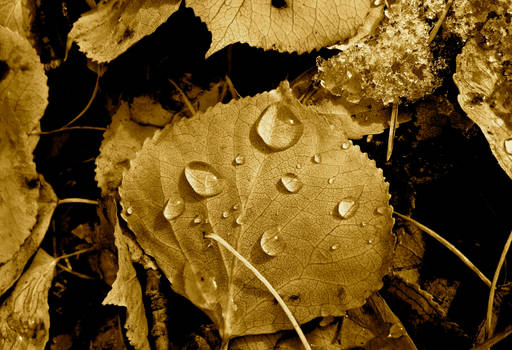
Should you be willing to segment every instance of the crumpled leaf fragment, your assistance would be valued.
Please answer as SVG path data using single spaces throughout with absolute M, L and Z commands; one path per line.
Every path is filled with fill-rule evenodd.
M 38 202 L 40 198 L 40 180 L 35 167 L 32 153 L 40 137 L 29 133 L 39 131 L 39 121 L 47 104 L 48 90 L 44 70 L 35 51 L 26 38 L 0 25 L 0 93 L 0 155 L 0 223 L 0 238 L 3 243 L 0 246 L 0 265 L 7 263 L 17 255 L 20 248 L 24 245 L 36 226 L 39 207 Z M 27 259 L 36 250 L 32 250 Z M 26 261 L 17 261 L 24 265 Z M 6 284 L 14 282 L 9 280 Z
M 208 56 L 228 45 L 236 42 L 247 43 L 252 46 L 260 47 L 266 50 L 273 49 L 282 52 L 293 52 L 304 53 L 327 46 L 346 39 L 354 35 L 358 27 L 363 24 L 370 7 L 370 1 L 362 0 L 322 0 L 311 2 L 302 0 L 298 1 L 282 1 L 282 6 L 278 8 L 269 1 L 249 0 L 215 1 L 191 0 L 186 2 L 187 6 L 192 8 L 195 14 L 203 20 L 212 34 L 212 43 L 208 52 Z
M 143 126 L 131 120 L 131 111 L 128 103 L 123 101 L 112 118 L 112 122 L 104 134 L 104 138 L 100 147 L 100 154 L 96 159 L 96 179 L 103 195 L 116 191 L 121 182 L 123 170 L 128 168 L 129 164 L 129 160 L 134 158 L 136 153 L 142 146 L 143 142 L 154 134 L 157 128 L 152 126 Z
M 174 290 L 188 298 L 211 317 L 225 341 L 237 335 L 268 333 L 291 328 L 289 321 L 268 291 L 240 262 L 215 244 L 204 238 L 205 233 L 213 232 L 223 237 L 254 265 L 272 284 L 288 304 L 298 321 L 304 323 L 318 316 L 343 314 L 346 310 L 362 305 L 371 292 L 380 289 L 382 276 L 388 271 L 394 243 L 388 187 L 374 162 L 369 159 L 323 116 L 300 104 L 292 95 L 288 84 L 283 84 L 279 89 L 252 97 L 217 105 L 207 111 L 167 127 L 146 142 L 123 176 L 123 182 L 120 188 L 124 217 L 145 252 L 152 255 L 171 283 Z
M 105 62 L 110 62 L 144 37 L 152 33 L 178 9 L 181 1 L 177 0 L 112 0 L 105 2 L 99 2 L 98 7 L 88 12 L 75 22 L 68 36 L 68 41 L 76 41 L 82 51 L 91 59 L 100 63 Z
M 117 220 L 114 229 L 115 243 L 118 250 L 118 261 L 119 269 L 115 280 L 110 291 L 103 302 L 104 305 L 108 304 L 127 307 L 127 315 L 125 323 L 126 334 L 131 344 L 136 350 L 145 349 L 150 349 L 148 338 L 148 326 L 142 296 L 142 292 L 140 283 L 137 277 L 135 269 L 132 263 L 127 241 Z
M 480 127 L 488 142 L 492 152 L 502 169 L 512 178 L 512 81 L 510 69 L 505 62 L 512 57 L 512 46 L 508 45 L 508 55 L 502 51 L 501 55 L 497 55 L 499 51 L 507 49 L 507 44 L 498 49 L 498 45 L 485 49 L 479 46 L 475 38 L 466 44 L 461 53 L 457 57 L 457 70 L 453 78 L 459 90 L 458 100 L 461 107 L 474 122 Z M 506 28 L 496 28 L 497 32 L 503 30 L 512 34 L 512 26 L 510 22 Z
M 49 338 L 49 333 L 50 321 L 49 316 L 48 293 L 53 278 L 57 260 L 40 249 L 35 256 L 30 266 L 17 283 L 16 286 L 0 307 L 0 349 L 39 350 L 43 350 Z
M 33 19 L 35 8 L 35 2 L 31 0 L 0 0 L 0 25 L 8 28 L 26 38 L 31 38 L 31 24 Z

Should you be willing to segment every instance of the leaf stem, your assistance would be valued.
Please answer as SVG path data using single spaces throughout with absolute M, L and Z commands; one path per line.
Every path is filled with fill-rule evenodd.
M 59 199 L 57 205 L 73 203 L 79 203 L 86 204 L 99 205 L 99 202 L 95 200 L 86 199 L 80 198 L 66 198 L 64 199 Z
M 75 122 L 89 109 L 93 102 L 96 96 L 99 89 L 99 83 L 100 75 L 97 71 L 97 75 L 95 85 L 91 96 L 88 102 L 81 112 L 74 118 L 59 129 L 63 129 L 67 127 L 68 127 Z
M 487 309 L 486 326 L 487 336 L 492 338 L 493 333 L 492 324 L 491 319 L 492 321 L 492 313 L 497 282 L 503 265 L 507 254 L 512 243 L 512 231 L 511 231 L 503 249 L 498 265 L 494 274 L 489 295 Z
M 85 126 L 75 126 L 73 127 L 64 127 L 59 129 L 48 131 L 42 131 L 38 132 L 30 133 L 30 135 L 48 135 L 57 133 L 62 132 L 76 130 L 92 130 L 105 131 L 108 129 L 103 127 Z
M 265 286 L 272 294 L 280 305 L 292 324 L 300 339 L 303 345 L 306 350 L 311 350 L 311 347 L 308 342 L 298 323 L 292 313 L 279 294 L 265 277 L 247 260 L 226 241 L 215 233 L 211 233 L 204 236 L 207 238 L 213 239 L 219 243 L 241 261 Z
M 84 279 L 93 280 L 96 278 L 80 273 L 75 271 L 59 263 L 56 265 L 65 271 L 78 277 Z
M 192 116 L 196 114 L 196 111 L 192 104 L 181 88 L 180 88 L 174 80 L 170 79 L 167 80 L 176 88 L 176 89 L 182 97 L 183 100 L 185 104 L 189 110 L 191 112 Z
M 407 216 L 394 211 L 393 213 L 397 216 L 414 224 L 426 233 L 435 239 L 443 245 L 458 257 L 465 264 L 473 271 L 477 274 L 480 279 L 489 287 L 491 287 L 491 282 L 471 261 L 461 252 L 453 245 L 445 239 L 435 232 L 429 228 L 413 219 Z
M 431 32 L 427 41 L 427 47 L 432 42 L 440 28 L 445 19 L 448 12 L 453 2 L 453 0 L 448 0 L 446 7 L 442 13 Z
M 78 255 L 92 251 L 96 250 L 97 249 L 90 247 L 92 248 L 87 248 L 76 251 L 72 253 L 66 254 L 55 258 L 58 260 L 66 259 L 70 257 Z

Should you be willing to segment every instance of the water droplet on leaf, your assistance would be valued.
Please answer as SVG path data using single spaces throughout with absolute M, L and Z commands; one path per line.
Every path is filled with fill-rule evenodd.
M 345 142 L 343 143 L 342 143 L 341 147 L 344 151 L 345 150 L 349 149 L 350 145 L 350 144 L 349 142 Z
M 512 155 L 512 138 L 511 138 L 504 141 L 504 147 L 507 154 Z
M 383 4 L 383 0 L 373 0 L 371 6 L 374 7 L 378 7 L 382 5 Z
M 333 184 L 335 179 L 334 177 L 330 177 L 328 180 L 329 185 L 330 184 Z
M 225 210 L 222 214 L 222 218 L 226 218 L 229 217 L 229 213 L 226 211 Z
M 384 206 L 380 206 L 378 207 L 377 207 L 375 211 L 376 211 L 377 214 L 382 215 L 387 215 L 390 209 L 388 208 L 390 207 Z
M 321 158 L 319 154 L 315 154 L 313 157 L 313 162 L 317 164 L 319 164 L 321 162 Z
M 213 167 L 205 162 L 195 161 L 189 163 L 185 168 L 185 176 L 189 184 L 196 193 L 204 197 L 210 197 L 219 194 L 224 189 L 224 181 Z
M 182 197 L 176 197 L 174 198 L 170 198 L 167 202 L 164 208 L 163 213 L 164 217 L 169 221 L 176 218 L 182 214 L 184 212 L 185 208 L 185 203 Z
M 339 247 L 335 244 L 333 244 L 330 248 L 331 251 L 333 251 L 337 249 Z
M 296 167 L 297 169 L 301 169 L 302 165 L 299 163 L 297 163 Z
M 238 210 L 239 208 L 239 204 L 235 204 L 232 206 L 232 210 Z
M 370 238 L 367 242 L 368 244 L 372 244 L 373 242 L 372 238 L 371 240 Z
M 347 219 L 351 217 L 355 214 L 356 211 L 358 206 L 356 200 L 350 197 L 347 197 L 339 202 L 338 205 L 338 212 L 341 218 L 343 219 Z
M 242 223 L 242 219 L 240 216 L 235 219 L 235 223 L 238 225 L 241 225 Z
M 401 324 L 395 323 L 390 327 L 388 337 L 393 338 L 398 338 L 404 335 L 405 334 L 405 330 Z
M 193 220 L 193 223 L 196 224 L 200 224 L 202 221 L 202 217 L 200 215 L 196 215 Z
M 133 213 L 133 209 L 132 207 L 128 207 L 126 211 L 127 215 L 132 215 Z
M 287 191 L 291 193 L 295 193 L 299 191 L 302 188 L 303 184 L 295 173 L 287 173 L 281 177 L 281 182 Z
M 283 252 L 285 248 L 286 244 L 280 236 L 280 227 L 276 226 L 265 231 L 261 237 L 260 244 L 263 250 L 267 255 L 272 256 L 276 256 Z
M 299 140 L 303 133 L 304 125 L 296 116 L 288 106 L 278 103 L 274 103 L 265 109 L 257 123 L 256 129 L 259 136 L 267 146 L 273 150 L 278 151 L 286 149 L 294 145 Z
M 243 165 L 245 162 L 245 157 L 243 155 L 237 154 L 234 160 L 234 161 L 236 165 Z

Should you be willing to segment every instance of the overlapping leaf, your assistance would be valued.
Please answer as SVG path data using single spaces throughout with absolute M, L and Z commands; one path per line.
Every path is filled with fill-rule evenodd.
M 267 333 L 290 328 L 289 321 L 266 288 L 232 255 L 204 237 L 206 233 L 214 232 L 224 238 L 254 265 L 272 284 L 289 305 L 299 322 L 306 322 L 321 315 L 342 315 L 346 310 L 362 305 L 370 293 L 380 288 L 382 276 L 387 272 L 394 241 L 391 232 L 392 221 L 388 187 L 374 162 L 369 159 L 323 116 L 297 102 L 287 84 L 274 91 L 232 102 L 227 105 L 218 104 L 206 112 L 168 127 L 146 142 L 124 176 L 120 192 L 122 197 L 123 215 L 145 251 L 154 257 L 172 284 L 173 289 L 188 298 L 207 313 L 217 325 L 224 339 L 240 335 Z
M 212 33 L 212 43 L 207 55 L 210 55 L 230 44 L 240 42 L 265 49 L 273 49 L 283 52 L 296 52 L 303 53 L 337 43 L 351 37 L 364 22 L 370 7 L 370 0 L 331 0 L 309 1 L 305 0 L 293 1 L 289 0 L 277 2 L 254 0 L 225 0 L 219 1 L 191 0 L 186 2 L 207 26 Z M 89 58 L 99 62 L 108 62 L 114 59 L 145 36 L 150 34 L 179 8 L 180 1 L 176 0 L 169 1 L 159 0 L 144 1 L 110 0 L 87 13 L 75 23 L 69 37 L 71 41 L 76 41 Z
M 34 246 L 29 244 L 32 240 L 31 236 L 38 226 L 38 213 L 42 214 L 44 203 L 40 207 L 39 202 L 45 195 L 41 189 L 40 178 L 36 171 L 32 153 L 40 137 L 29 134 L 39 130 L 39 121 L 47 104 L 48 90 L 45 73 L 37 55 L 26 38 L 0 25 L 0 126 L 0 193 L 0 238 L 2 242 L 0 246 L 0 267 L 8 269 L 10 273 L 0 282 L 0 295 L 4 292 L 19 276 L 27 259 L 33 254 L 43 236 L 33 237 L 38 243 Z M 39 216 L 42 223 L 47 219 L 43 216 Z M 11 266 L 15 260 L 17 266 Z M 24 250 L 31 245 L 29 251 Z

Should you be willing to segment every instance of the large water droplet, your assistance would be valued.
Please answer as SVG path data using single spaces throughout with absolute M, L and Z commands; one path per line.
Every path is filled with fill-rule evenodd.
M 224 189 L 224 181 L 216 170 L 210 165 L 204 162 L 194 161 L 187 164 L 184 171 L 185 176 L 189 184 L 196 193 L 204 197 L 210 197 L 219 194 Z
M 319 154 L 315 154 L 313 157 L 313 162 L 317 164 L 321 163 L 321 158 Z
M 343 219 L 347 219 L 353 216 L 357 210 L 358 205 L 355 199 L 351 197 L 347 197 L 339 202 L 338 205 L 338 212 L 341 218 Z
M 299 140 L 303 133 L 304 125 L 286 105 L 279 103 L 274 103 L 265 109 L 257 123 L 256 129 L 258 134 L 266 145 L 273 150 L 278 151 L 286 149 L 294 145 Z
M 260 244 L 263 250 L 267 255 L 272 256 L 276 256 L 283 252 L 286 246 L 286 244 L 280 235 L 280 226 L 275 226 L 265 231 L 261 237 Z
M 245 162 L 245 157 L 243 155 L 239 154 L 235 157 L 234 161 L 236 165 L 243 165 Z
M 388 337 L 393 338 L 398 338 L 404 335 L 405 334 L 405 330 L 401 324 L 395 323 L 390 327 Z
M 281 182 L 284 187 L 287 191 L 291 193 L 295 193 L 299 191 L 302 188 L 303 184 L 295 173 L 287 173 L 281 177 Z
M 505 140 L 504 143 L 505 152 L 510 155 L 512 155 L 512 138 Z
M 184 212 L 185 208 L 185 203 L 182 197 L 174 197 L 174 198 L 170 198 L 167 202 L 164 208 L 163 213 L 164 217 L 169 221 L 174 219 L 181 215 Z

